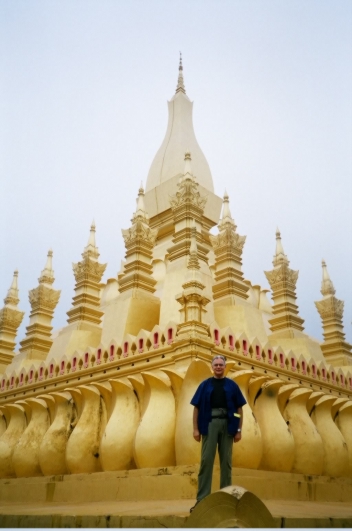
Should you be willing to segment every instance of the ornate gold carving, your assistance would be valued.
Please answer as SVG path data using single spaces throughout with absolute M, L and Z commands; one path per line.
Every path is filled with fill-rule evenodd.
M 18 310 L 10 308 L 5 307 L 0 310 L 0 333 L 3 328 L 10 328 L 16 331 L 20 325 L 23 319 L 24 313 Z
M 99 283 L 106 268 L 106 264 L 101 264 L 88 256 L 86 256 L 83 260 L 79 262 L 72 265 L 75 278 L 76 282 L 80 281 L 85 277 L 92 277 L 92 280 Z
M 344 302 L 332 296 L 322 300 L 314 303 L 315 304 L 322 319 L 332 318 L 336 318 L 342 320 L 343 316 L 344 306 Z
M 139 219 L 137 219 L 134 225 L 128 229 L 123 229 L 122 234 L 126 245 L 134 241 L 139 239 L 149 243 L 154 246 L 157 237 L 158 229 L 152 229 L 144 222 Z
M 297 279 L 298 279 L 299 271 L 295 271 L 289 268 L 286 264 L 282 264 L 282 265 L 269 272 L 264 272 L 269 282 L 272 289 L 275 290 L 281 283 L 285 282 L 289 286 L 295 290 Z
M 29 291 L 29 301 L 33 310 L 38 309 L 48 309 L 52 311 L 54 310 L 59 300 L 61 292 L 60 290 L 55 290 L 49 287 L 40 284 L 37 288 Z
M 170 196 L 170 204 L 173 211 L 186 203 L 191 203 L 203 211 L 208 198 L 205 196 L 201 196 L 198 190 L 198 184 L 194 177 L 185 177 L 187 178 L 182 178 L 178 184 L 179 190 L 172 196 Z

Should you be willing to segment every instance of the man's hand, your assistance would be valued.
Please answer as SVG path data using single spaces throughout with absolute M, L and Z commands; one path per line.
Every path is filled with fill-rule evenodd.
M 193 432 L 193 438 L 198 442 L 200 442 L 201 438 L 201 437 L 200 433 L 198 429 L 194 429 Z
M 234 438 L 234 443 L 239 442 L 241 439 L 241 432 L 237 432 Z

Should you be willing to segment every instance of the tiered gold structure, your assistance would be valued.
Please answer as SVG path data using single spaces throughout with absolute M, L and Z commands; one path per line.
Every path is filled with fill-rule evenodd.
M 29 299 L 31 306 L 30 323 L 26 331 L 26 337 L 21 343 L 20 353 L 23 358 L 28 359 L 40 359 L 45 360 L 49 352 L 53 342 L 51 338 L 52 327 L 51 323 L 54 311 L 58 303 L 60 295 L 60 291 L 53 289 L 52 285 L 54 281 L 54 273 L 52 267 L 52 260 L 53 252 L 49 250 L 45 267 L 41 274 L 38 287 L 29 292 Z
M 330 361 L 333 365 L 348 365 L 351 355 L 351 346 L 345 340 L 342 321 L 343 315 L 344 302 L 335 298 L 335 290 L 328 273 L 325 261 L 323 259 L 322 263 L 323 275 L 321 288 L 322 300 L 314 303 L 316 306 L 322 320 L 324 332 L 324 341 L 321 347 L 325 358 Z
M 24 312 L 21 312 L 18 308 L 19 299 L 18 296 L 19 291 L 18 288 L 18 271 L 14 272 L 13 280 L 6 297 L 4 300 L 5 306 L 0 311 L 0 370 L 5 371 L 7 365 L 11 364 L 14 353 L 14 349 L 16 345 L 15 340 L 17 333 L 17 331 L 24 317 Z
M 169 121 L 165 138 L 150 168 L 145 190 L 139 189 L 136 209 L 129 229 L 122 231 L 126 249 L 125 261 L 117 277 L 101 282 L 106 265 L 98 262 L 94 223 L 80 262 L 73 266 L 76 283 L 72 309 L 68 311 L 68 325 L 51 337 L 50 322 L 60 293 L 52 288 L 53 276 L 50 253 L 38 287 L 30 292 L 32 310 L 26 337 L 21 343 L 20 355 L 14 352 L 14 338 L 23 315 L 18 308 L 17 272 L 0 316 L 0 353 L 3 373 L 0 380 L 0 478 L 83 473 L 192 465 L 199 462 L 199 445 L 192 439 L 192 407 L 188 404 L 198 384 L 211 374 L 209 362 L 214 354 L 224 354 L 228 360 L 228 376 L 237 381 L 247 399 L 242 440 L 235 446 L 234 465 L 245 470 L 341 477 L 352 476 L 352 348 L 345 342 L 342 324 L 343 303 L 334 297 L 335 292 L 323 263 L 323 300 L 315 303 L 323 320 L 324 340 L 322 344 L 305 333 L 296 302 L 296 284 L 298 273 L 290 268 L 277 230 L 274 269 L 265 273 L 272 290 L 273 306 L 267 297 L 268 291 L 244 278 L 242 270 L 242 252 L 246 238 L 237 233 L 226 192 L 223 200 L 215 194 L 210 169 L 195 137 L 192 121 L 192 104 L 185 92 L 181 63 L 176 93 L 169 103 Z M 209 234 L 216 225 L 219 234 Z

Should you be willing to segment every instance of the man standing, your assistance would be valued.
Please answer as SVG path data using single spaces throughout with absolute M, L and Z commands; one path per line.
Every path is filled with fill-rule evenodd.
M 237 384 L 232 380 L 225 377 L 226 360 L 224 356 L 216 355 L 212 361 L 213 377 L 207 379 L 200 384 L 190 403 L 194 406 L 193 419 L 193 436 L 196 441 L 202 440 L 201 459 L 198 481 L 197 503 L 210 494 L 214 461 L 217 447 L 220 460 L 220 489 L 232 485 L 232 452 L 233 442 L 241 441 L 242 417 L 242 406 L 247 403 Z M 195 506 L 190 509 L 193 510 Z

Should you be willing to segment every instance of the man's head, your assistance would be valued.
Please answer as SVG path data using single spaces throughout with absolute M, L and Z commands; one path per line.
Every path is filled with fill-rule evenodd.
M 223 378 L 224 376 L 226 364 L 226 360 L 224 356 L 220 355 L 217 355 L 213 357 L 212 362 L 211 364 L 215 379 L 216 378 Z

